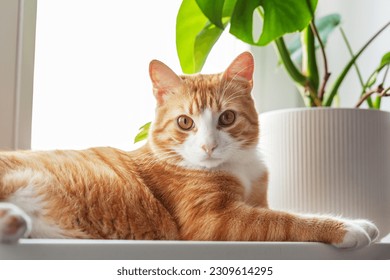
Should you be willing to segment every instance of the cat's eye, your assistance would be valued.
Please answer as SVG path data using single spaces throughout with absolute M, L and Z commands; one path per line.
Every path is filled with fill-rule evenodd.
M 236 117 L 235 112 L 231 110 L 227 110 L 221 114 L 219 118 L 218 123 L 220 126 L 225 127 L 232 125 L 235 121 Z
M 185 130 L 189 130 L 193 128 L 194 124 L 193 120 L 189 117 L 185 115 L 182 115 L 178 117 L 177 122 L 178 126 L 182 129 Z

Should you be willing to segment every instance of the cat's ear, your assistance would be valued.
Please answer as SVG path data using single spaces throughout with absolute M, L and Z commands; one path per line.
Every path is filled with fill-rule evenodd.
M 172 70 L 166 65 L 160 61 L 156 60 L 151 60 L 149 67 L 149 72 L 150 76 L 153 86 L 153 91 L 156 98 L 159 104 L 163 103 L 167 95 L 175 93 L 181 90 L 183 83 L 182 79 Z
M 253 83 L 254 62 L 254 58 L 250 52 L 243 52 L 243 53 L 236 57 L 232 63 L 229 66 L 224 73 L 224 78 L 228 80 L 241 80 L 249 82 L 251 86 Z

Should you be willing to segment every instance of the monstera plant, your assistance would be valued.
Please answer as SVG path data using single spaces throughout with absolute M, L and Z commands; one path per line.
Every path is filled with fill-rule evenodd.
M 330 107 L 338 93 L 339 89 L 347 74 L 355 66 L 362 89 L 357 108 L 365 101 L 370 109 L 380 109 L 382 97 L 390 95 L 390 88 L 385 85 L 386 78 L 390 63 L 390 51 L 378 58 L 378 65 L 367 79 L 363 79 L 355 62 L 377 36 L 390 25 L 390 21 L 377 31 L 355 54 L 352 50 L 345 34 L 340 26 L 345 43 L 350 51 L 351 58 L 339 74 L 338 73 L 331 86 L 327 86 L 331 73 L 328 66 L 325 46 L 328 40 L 328 35 L 340 25 L 340 17 L 337 13 L 316 19 L 315 14 L 318 0 L 183 0 L 177 15 L 176 28 L 176 47 L 182 70 L 186 74 L 197 73 L 201 70 L 212 48 L 222 34 L 226 30 L 240 40 L 251 45 L 261 47 L 273 42 L 280 61 L 291 79 L 296 85 L 307 107 Z M 147 134 L 150 123 L 142 127 L 135 140 L 136 142 L 147 138 Z M 318 50 L 321 54 L 324 67 L 319 70 L 316 54 Z M 256 25 L 262 26 L 261 34 L 256 39 L 253 34 Z M 287 41 L 284 36 L 291 33 L 293 38 Z M 379 82 L 377 79 L 380 72 L 384 72 Z M 371 97 L 376 94 L 375 100 Z
M 177 53 L 184 73 L 195 73 L 201 70 L 212 48 L 224 30 L 228 28 L 230 33 L 242 41 L 255 46 L 263 46 L 274 42 L 281 63 L 285 68 L 288 74 L 298 87 L 304 99 L 307 106 L 331 106 L 343 80 L 358 58 L 375 38 L 388 26 L 390 22 L 382 28 L 355 54 L 351 52 L 351 58 L 330 88 L 326 86 L 330 75 L 325 50 L 328 36 L 340 23 L 340 15 L 334 14 L 316 19 L 315 12 L 318 0 L 217 0 L 213 1 L 205 0 L 183 0 L 177 17 L 176 32 Z M 387 70 L 390 63 L 390 51 L 382 57 L 378 66 L 366 82 L 361 81 L 363 96 L 374 85 L 376 77 L 380 71 Z M 389 90 L 381 83 L 375 92 L 379 93 L 376 102 L 372 102 L 370 95 L 365 98 L 370 108 L 379 108 L 381 97 L 388 94 Z M 253 37 L 255 25 L 261 24 L 255 20 L 256 13 L 262 20 L 262 31 L 258 39 Z M 322 54 L 324 68 L 321 78 L 318 67 L 316 53 L 318 48 Z M 295 32 L 299 32 L 296 37 L 287 44 L 283 35 Z M 349 47 L 347 39 L 343 32 L 343 37 Z

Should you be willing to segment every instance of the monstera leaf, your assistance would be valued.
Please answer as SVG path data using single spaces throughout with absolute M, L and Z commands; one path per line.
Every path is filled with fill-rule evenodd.
M 241 40 L 250 44 L 262 46 L 267 44 L 287 33 L 300 31 L 306 27 L 312 19 L 318 0 L 218 0 L 214 1 L 204 0 L 183 0 L 177 16 L 176 27 L 176 43 L 178 55 L 183 72 L 188 74 L 199 72 L 202 68 L 210 51 L 226 27 L 230 24 L 229 32 Z M 259 38 L 253 38 L 253 15 L 256 11 L 263 16 L 263 27 L 262 32 Z

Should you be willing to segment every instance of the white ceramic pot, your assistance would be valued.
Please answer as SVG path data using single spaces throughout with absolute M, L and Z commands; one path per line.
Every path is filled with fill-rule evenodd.
M 360 109 L 342 109 L 321 108 L 317 109 L 290 109 L 264 113 L 260 115 L 260 146 L 265 156 L 265 160 L 270 172 L 269 193 L 270 208 L 288 210 L 299 212 L 332 214 L 352 218 L 364 218 L 372 220 L 380 228 L 382 238 L 390 232 L 390 112 Z

